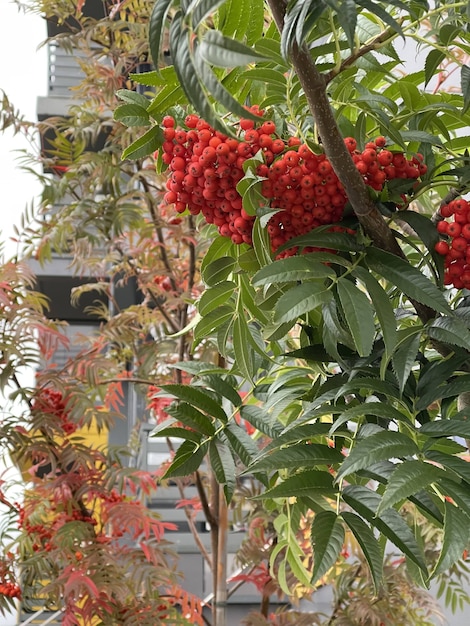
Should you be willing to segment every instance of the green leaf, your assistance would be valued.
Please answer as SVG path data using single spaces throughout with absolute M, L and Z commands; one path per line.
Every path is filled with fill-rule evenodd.
M 209 447 L 209 457 L 212 470 L 218 483 L 224 486 L 224 492 L 228 504 L 230 502 L 234 492 L 236 484 L 236 470 L 232 455 L 229 449 L 224 443 L 219 440 L 211 440 Z
M 453 499 L 463 513 L 468 517 L 470 517 L 470 486 L 466 483 L 458 483 L 449 479 L 441 479 L 439 482 L 441 488 L 440 492 Z M 468 527 L 468 520 L 467 525 Z
M 274 321 L 279 323 L 291 321 L 295 321 L 300 316 L 314 310 L 322 305 L 332 299 L 332 292 L 325 286 L 323 281 L 319 282 L 310 281 L 310 282 L 295 286 L 282 295 L 276 305 L 274 315 Z
M 125 149 L 122 154 L 122 160 L 129 159 L 136 160 L 150 155 L 162 145 L 163 141 L 163 134 L 162 129 L 158 126 L 153 126 L 143 135 Z
M 221 256 L 223 257 L 216 258 L 211 262 L 202 267 L 202 278 L 207 286 L 212 287 L 221 282 L 225 281 L 232 272 L 235 265 L 235 259 L 230 256 Z
M 166 412 L 177 420 L 181 422 L 186 426 L 197 432 L 211 437 L 215 432 L 215 428 L 211 420 L 204 414 L 191 405 L 185 402 L 172 403 L 173 404 L 166 408 Z
M 362 416 L 371 415 L 394 422 L 404 422 L 410 425 L 410 416 L 403 413 L 391 405 L 383 402 L 364 402 L 357 406 L 354 406 L 343 411 L 333 423 L 330 429 L 330 435 L 334 434 L 344 423 Z
M 445 501 L 444 536 L 441 551 L 440 549 L 439 559 L 431 575 L 431 579 L 441 573 L 448 571 L 457 561 L 461 560 L 464 550 L 468 547 L 468 543 L 470 539 L 470 529 L 468 517 L 463 513 L 454 505 Z
M 259 120 L 259 116 L 257 116 L 246 109 L 238 102 L 219 80 L 202 56 L 201 48 L 198 45 L 195 49 L 193 60 L 198 73 L 206 89 L 211 95 L 215 101 L 219 103 L 232 113 L 240 117 Z
M 425 455 L 427 459 L 442 466 L 444 469 L 452 471 L 465 481 L 470 484 L 470 463 L 463 458 L 435 450 L 425 450 Z
M 191 16 L 191 21 L 193 30 L 196 30 L 198 27 L 210 14 L 215 12 L 217 8 L 224 4 L 227 0 L 196 0 L 196 2 L 192 2 L 195 6 L 193 10 L 191 10 L 191 6 L 188 10 L 188 12 Z
M 235 359 L 234 360 L 234 366 L 246 380 L 252 381 L 255 371 L 255 364 L 254 351 L 249 337 L 250 333 L 247 322 L 244 316 L 239 313 L 235 318 L 233 328 L 233 347 Z
M 194 332 L 194 343 L 197 344 L 210 336 L 226 322 L 234 317 L 235 313 L 234 308 L 227 306 L 219 306 L 219 308 L 208 313 L 195 325 Z
M 392 507 L 401 500 L 417 493 L 432 483 L 437 482 L 443 475 L 443 471 L 429 463 L 416 460 L 405 461 L 397 466 L 390 478 L 377 511 L 378 516 L 388 508 Z
M 371 305 L 366 295 L 347 279 L 338 280 L 337 287 L 338 294 L 346 322 L 354 341 L 359 356 L 367 356 L 371 353 L 375 335 L 375 328 L 374 313 Z
M 406 295 L 410 298 L 430 307 L 433 309 L 442 313 L 450 313 L 450 308 L 443 294 L 428 278 L 424 276 L 420 270 L 414 267 L 404 260 L 390 253 L 371 247 L 366 250 L 367 261 L 369 268 L 377 273 L 396 286 Z
M 374 585 L 374 590 L 377 594 L 382 585 L 383 573 L 383 554 L 380 545 L 370 527 L 365 523 L 363 519 L 353 513 L 345 511 L 341 516 L 353 534 L 361 548 L 368 564 L 371 575 Z
M 337 17 L 340 25 L 344 31 L 347 38 L 350 49 L 353 51 L 355 47 L 355 34 L 357 22 L 357 10 L 355 0 L 343 0 L 340 9 L 337 13 Z
M 434 247 L 440 237 L 435 225 L 429 217 L 412 210 L 402 210 L 392 215 L 392 219 L 398 221 L 398 222 L 403 221 L 410 225 L 417 234 L 420 240 L 424 243 L 432 255 L 435 252 Z
M 247 467 L 251 464 L 253 460 L 258 454 L 258 448 L 255 442 L 242 427 L 233 422 L 229 422 L 228 426 L 223 431 L 232 449 L 238 456 L 243 464 Z
M 470 331 L 465 323 L 459 319 L 454 317 L 439 317 L 434 320 L 426 327 L 429 336 L 433 339 L 453 345 L 459 346 L 467 350 L 470 350 Z
M 285 89 L 287 88 L 287 81 L 284 75 L 283 71 L 277 70 L 270 68 L 265 68 L 257 67 L 243 72 L 239 77 L 250 80 L 257 80 L 263 83 L 272 85 L 274 84 Z
M 126 89 L 120 89 L 116 91 L 117 98 L 118 97 L 129 104 L 135 104 L 146 110 L 150 103 L 149 99 L 143 95 L 135 91 L 130 90 Z
M 224 67 L 229 68 L 248 65 L 248 64 L 263 61 L 269 61 L 270 59 L 263 56 L 254 49 L 245 45 L 241 42 L 224 36 L 220 31 L 214 30 L 208 30 L 200 45 L 201 53 L 202 57 L 209 63 L 217 67 Z
M 212 287 L 205 290 L 198 302 L 198 307 L 199 313 L 203 316 L 225 304 L 233 294 L 237 286 L 233 281 L 222 281 Z
M 334 566 L 343 547 L 345 536 L 345 531 L 342 518 L 337 515 L 334 511 L 323 511 L 315 515 L 311 529 L 311 537 L 314 559 L 314 565 L 312 575 L 311 584 L 313 585 Z
M 290 282 L 295 281 L 317 280 L 330 277 L 335 279 L 336 275 L 332 269 L 317 261 L 314 254 L 310 255 L 294 256 L 283 259 L 277 260 L 262 268 L 255 274 L 252 280 L 252 284 L 256 286 Z
M 378 281 L 363 267 L 356 267 L 353 273 L 365 286 L 374 306 L 381 328 L 387 356 L 390 356 L 394 351 L 397 341 L 396 316 L 392 304 L 389 297 Z
M 340 463 L 344 458 L 340 451 L 323 444 L 310 443 L 284 448 L 270 452 L 266 455 L 263 455 L 252 464 L 249 469 L 255 471 L 264 471 L 268 472 L 282 468 L 287 468 L 291 470 L 298 469 L 303 467 L 307 468 L 320 465 L 330 465 Z
M 338 473 L 337 479 L 343 478 L 348 475 L 358 471 L 383 460 L 387 460 L 393 458 L 402 458 L 419 453 L 419 449 L 412 439 L 402 433 L 393 431 L 381 431 L 366 438 L 358 441 L 344 461 Z
M 404 37 L 402 29 L 399 23 L 390 15 L 388 11 L 379 4 L 370 0 L 356 0 L 356 4 L 363 7 L 369 11 L 370 11 L 372 15 L 379 17 L 383 22 L 387 24 L 395 31 L 399 34 Z M 401 2 L 396 2 L 393 4 L 400 6 L 404 10 L 408 12 L 409 8 L 405 3 Z
M 179 447 L 176 452 L 172 462 L 164 474 L 164 478 L 174 477 L 187 476 L 198 470 L 204 459 L 206 451 L 206 446 L 200 446 L 192 441 L 186 440 Z
M 470 388 L 470 374 L 463 374 L 455 377 L 452 381 L 440 386 L 430 387 L 427 392 L 423 387 L 423 393 L 416 403 L 416 409 L 419 411 L 425 409 L 434 402 L 442 399 L 456 396 L 469 390 Z
M 231 402 L 235 407 L 239 407 L 242 403 L 242 399 L 234 386 L 227 380 L 216 374 L 204 375 L 203 381 L 204 385 L 214 390 L 218 394 Z M 230 378 L 235 382 L 235 380 L 231 376 Z
M 159 0 L 154 3 L 149 23 L 149 48 L 153 64 L 155 68 L 158 68 L 160 64 L 160 49 L 163 30 L 168 13 L 173 2 L 173 0 Z
M 470 438 L 470 421 L 466 420 L 452 419 L 441 419 L 426 423 L 420 428 L 419 432 L 426 435 L 428 437 L 457 437 Z
M 393 360 L 393 367 L 399 386 L 401 394 L 402 393 L 414 365 L 415 365 L 421 339 L 421 333 L 417 332 L 409 335 L 404 341 L 401 341 L 392 358 Z
M 356 237 L 346 233 L 339 233 L 329 232 L 320 228 L 316 228 L 306 234 L 296 237 L 290 240 L 278 248 L 278 253 L 294 246 L 305 247 L 312 247 L 327 248 L 335 250 L 347 252 L 354 251 L 361 251 L 364 247 L 357 242 Z
M 182 439 L 182 440 L 187 439 L 191 441 L 196 443 L 200 443 L 201 439 L 201 434 L 183 427 L 168 427 L 156 430 L 152 432 L 151 437 L 160 438 L 170 438 L 172 437 Z
M 427 575 L 427 569 L 425 563 L 424 556 L 411 530 L 399 513 L 393 509 L 389 509 L 383 512 L 380 516 L 375 515 L 381 500 L 381 496 L 365 486 L 349 485 L 344 488 L 342 496 L 345 502 L 357 513 L 373 526 L 379 530 L 386 538 L 403 552 L 407 556 Z
M 204 390 L 198 387 L 192 387 L 187 385 L 177 384 L 169 384 L 160 386 L 163 390 L 180 400 L 189 404 L 197 408 L 211 416 L 225 423 L 227 422 L 227 416 L 225 412 L 218 401 L 217 401 L 208 393 Z
M 465 114 L 470 106 L 470 67 L 464 63 L 461 68 L 461 87 L 464 103 L 462 110 L 462 114 Z
M 261 408 L 253 405 L 245 405 L 240 408 L 241 417 L 262 433 L 266 435 L 272 439 L 276 439 L 282 432 L 282 426 L 278 423 L 273 421 L 268 413 Z
M 424 67 L 425 75 L 425 87 L 430 82 L 442 61 L 446 58 L 446 54 L 442 51 L 437 49 L 432 49 L 426 58 Z
M 315 470 L 307 470 L 289 477 L 280 483 L 253 498 L 255 499 L 288 498 L 294 497 L 322 495 L 326 497 L 333 497 L 336 491 L 333 485 L 333 477 L 327 472 L 323 472 Z

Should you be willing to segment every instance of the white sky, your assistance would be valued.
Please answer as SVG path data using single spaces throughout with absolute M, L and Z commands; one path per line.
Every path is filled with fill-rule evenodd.
M 11 0 L 0 0 L 0 56 L 1 62 L 0 89 L 6 92 L 10 100 L 26 119 L 36 120 L 36 99 L 38 95 L 46 95 L 47 87 L 47 75 L 46 48 L 38 50 L 38 46 L 46 37 L 46 26 L 42 19 L 36 15 L 21 13 Z M 13 233 L 13 224 L 19 224 L 21 215 L 25 208 L 39 191 L 32 176 L 22 172 L 17 161 L 18 157 L 16 151 L 29 148 L 27 142 L 19 135 L 13 136 L 13 132 L 0 133 L 0 240 L 5 247 L 6 257 L 14 253 L 17 247 L 10 241 Z
M 26 119 L 34 121 L 36 117 L 36 99 L 38 95 L 47 95 L 47 59 L 45 47 L 38 51 L 38 46 L 46 37 L 46 26 L 40 16 L 19 12 L 15 4 L 9 0 L 0 0 L 0 56 L 1 62 L 0 89 L 4 91 L 17 110 L 21 112 Z M 14 224 L 20 225 L 20 218 L 25 208 L 40 191 L 32 175 L 22 172 L 17 161 L 19 150 L 28 150 L 28 142 L 20 135 L 15 136 L 10 130 L 0 134 L 0 241 L 7 259 L 16 252 L 16 246 L 11 240 Z M 16 615 L 0 616 L 0 626 L 11 626 L 17 623 Z

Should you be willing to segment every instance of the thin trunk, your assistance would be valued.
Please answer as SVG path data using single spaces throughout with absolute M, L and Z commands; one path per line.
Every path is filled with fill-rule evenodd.
M 213 592 L 212 610 L 213 626 L 220 626 L 217 613 L 218 584 L 219 580 L 218 575 L 219 547 L 219 534 L 221 526 L 219 517 L 220 511 L 220 493 L 218 484 L 212 471 L 210 474 L 210 490 L 211 488 L 210 503 L 211 517 L 210 526 L 212 557 L 212 570 Z
M 223 492 L 223 488 L 219 485 L 219 517 L 218 540 L 218 558 L 215 564 L 217 583 L 217 592 L 214 597 L 215 615 L 215 622 L 216 626 L 226 626 L 227 622 L 227 550 L 228 528 L 228 509 L 225 497 Z

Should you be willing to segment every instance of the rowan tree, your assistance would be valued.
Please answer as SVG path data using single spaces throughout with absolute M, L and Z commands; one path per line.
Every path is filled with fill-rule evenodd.
M 83 350 L 58 372 L 48 360 L 60 331 L 33 306 L 40 324 L 41 369 L 33 389 L 22 389 L 23 410 L 6 421 L 2 435 L 16 462 L 36 485 L 20 504 L 11 503 L 12 522 L 20 516 L 21 534 L 10 543 L 19 547 L 26 592 L 66 605 L 68 624 L 98 616 L 104 624 L 202 619 L 200 605 L 174 585 L 167 552 L 160 540 L 165 525 L 136 504 L 133 489 L 152 489 L 168 480 L 177 481 L 190 525 L 194 504 L 185 498 L 184 485 L 193 480 L 212 533 L 211 553 L 201 550 L 214 571 L 213 625 L 225 624 L 227 515 L 231 506 L 249 532 L 240 552 L 238 582 L 256 582 L 260 592 L 260 613 L 246 617 L 246 624 L 340 624 L 356 618 L 371 623 L 430 624 L 429 598 L 416 590 L 437 577 L 452 604 L 464 603 L 465 593 L 453 583 L 465 577 L 468 530 L 467 410 L 469 330 L 466 226 L 469 216 L 464 129 L 468 123 L 467 15 L 463 3 L 321 1 L 158 2 L 110 2 L 103 20 L 89 17 L 83 3 L 39 1 L 31 6 L 68 27 L 58 37 L 64 48 L 80 48 L 84 77 L 68 115 L 35 125 L 51 142 L 42 153 L 44 192 L 39 205 L 17 231 L 28 252 L 44 263 L 54 253 L 68 254 L 73 270 L 89 279 L 72 294 L 76 302 L 86 293 L 96 294 L 94 314 L 102 319 L 99 335 L 85 339 Z M 122 385 L 132 385 L 147 397 L 158 438 L 184 440 L 158 475 L 146 476 L 123 464 L 119 452 L 83 446 L 77 428 L 109 428 L 119 416 Z M 292 600 L 309 594 L 326 581 L 336 585 L 333 615 L 270 614 L 269 596 L 276 591 Z M 419 72 L 401 73 L 402 39 L 424 55 Z M 120 310 L 115 288 L 134 280 L 141 298 L 133 305 Z M 116 550 L 121 526 L 128 527 L 140 550 Z M 13 583 L 15 552 L 6 547 L 4 581 Z M 33 127 L 11 115 L 2 119 L 30 132 Z M 414 595 L 415 603 L 396 605 L 397 593 Z M 11 362 L 4 381 L 13 383 L 17 363 Z M 102 563 L 114 562 L 112 582 Z M 461 81 L 451 88 L 448 77 L 461 74 Z

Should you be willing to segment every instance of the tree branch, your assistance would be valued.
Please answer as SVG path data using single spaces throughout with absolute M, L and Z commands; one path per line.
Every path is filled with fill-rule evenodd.
M 404 259 L 406 258 L 393 233 L 370 197 L 366 184 L 356 167 L 346 146 L 335 119 L 326 91 L 327 80 L 318 70 L 306 46 L 300 47 L 294 43 L 291 53 L 291 62 L 301 84 L 320 136 L 325 153 L 341 183 L 359 222 L 375 246 Z M 277 28 L 282 32 L 287 4 L 284 0 L 268 0 Z M 436 312 L 420 303 L 412 301 L 418 316 L 425 323 L 436 317 Z

